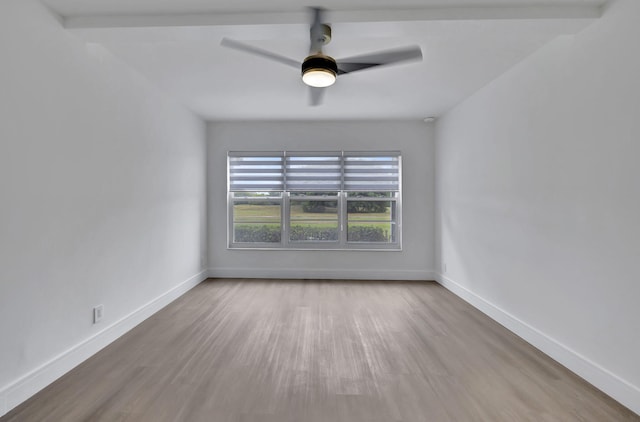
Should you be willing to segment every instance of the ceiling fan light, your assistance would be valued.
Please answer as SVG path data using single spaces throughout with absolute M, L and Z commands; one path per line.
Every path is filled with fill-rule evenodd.
M 307 57 L 302 64 L 302 78 L 304 83 L 312 87 L 317 87 L 321 88 L 330 86 L 335 83 L 338 71 L 337 64 L 335 60 L 329 56 L 321 54 L 318 54 Z
M 313 68 L 315 69 L 309 69 L 304 72 L 302 76 L 302 79 L 304 83 L 312 87 L 316 87 L 321 88 L 330 86 L 334 84 L 336 80 L 336 74 L 329 69 Z

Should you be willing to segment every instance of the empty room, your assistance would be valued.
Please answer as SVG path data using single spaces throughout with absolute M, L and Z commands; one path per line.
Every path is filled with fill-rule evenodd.
M 0 0 L 0 421 L 267 421 L 405 422 L 414 421 L 640 421 L 640 87 L 640 2 L 633 0 L 406 0 L 395 1 L 331 0 L 310 4 L 289 0 Z

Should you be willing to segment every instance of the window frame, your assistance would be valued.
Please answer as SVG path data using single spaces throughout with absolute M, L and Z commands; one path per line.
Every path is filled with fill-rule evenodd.
M 283 231 L 284 207 L 284 193 L 280 191 L 280 195 L 276 197 L 269 196 L 261 197 L 235 197 L 232 195 L 236 192 L 228 192 L 227 207 L 228 218 L 227 231 L 228 241 L 227 243 L 229 248 L 238 249 L 244 249 L 248 248 L 259 249 L 263 249 L 267 248 L 272 249 L 282 244 Z M 280 226 L 280 242 L 234 242 L 234 231 L 236 223 L 233 212 L 234 206 L 236 202 L 244 202 L 253 203 L 270 202 L 279 203 L 280 207 L 280 218 L 279 222 Z
M 351 151 L 298 152 L 280 151 L 228 151 L 227 156 L 227 249 L 234 250 L 339 250 L 366 251 L 402 251 L 402 154 L 398 151 L 369 151 L 365 152 Z M 295 195 L 312 190 L 288 190 L 286 180 L 286 159 L 289 154 L 293 155 L 324 156 L 331 154 L 339 154 L 341 158 L 340 162 L 341 182 L 339 191 L 330 191 L 337 194 L 333 196 L 299 196 Z M 234 197 L 236 191 L 231 191 L 230 157 L 261 157 L 283 156 L 283 176 L 284 184 L 282 190 L 271 190 L 267 192 L 281 192 L 279 197 L 268 196 L 262 197 Z M 356 192 L 380 192 L 389 193 L 389 197 L 369 198 L 349 197 L 349 193 L 355 193 L 345 189 L 344 176 L 345 172 L 344 161 L 345 156 L 395 157 L 397 161 L 397 190 L 360 190 Z M 312 200 L 322 200 L 317 198 L 327 198 L 326 202 L 337 201 L 337 209 L 338 239 L 334 241 L 329 240 L 290 241 L 291 217 L 291 206 L 292 196 L 294 201 L 307 199 Z M 251 202 L 280 202 L 280 242 L 234 242 L 234 203 L 240 200 Z M 386 201 L 395 203 L 395 219 L 389 219 L 395 233 L 389 235 L 396 241 L 384 242 L 374 242 L 348 241 L 347 236 L 348 232 L 349 214 L 347 210 L 349 201 Z M 245 192 L 263 192 L 245 190 Z

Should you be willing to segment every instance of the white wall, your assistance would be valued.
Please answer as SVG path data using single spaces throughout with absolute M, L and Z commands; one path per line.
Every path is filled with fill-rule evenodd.
M 100 348 L 159 307 L 202 279 L 201 259 L 206 249 L 205 193 L 206 129 L 204 122 L 151 87 L 146 81 L 100 49 L 87 47 L 67 33 L 47 10 L 32 0 L 2 0 L 0 8 L 0 415 Z M 105 315 L 102 323 L 92 326 L 92 307 L 104 303 Z
M 432 279 L 434 234 L 433 223 L 434 215 L 433 146 L 432 126 L 421 122 L 410 121 L 378 122 L 282 122 L 274 123 L 246 122 L 210 123 L 209 128 L 209 188 L 209 262 L 213 275 L 227 277 L 248 277 L 386 279 Z M 267 151 L 331 151 L 400 150 L 403 155 L 403 248 L 402 252 L 362 251 L 264 251 L 228 250 L 226 240 L 226 155 L 228 151 Z
M 452 110 L 438 122 L 436 131 L 437 145 L 438 247 L 439 261 L 446 264 L 443 283 L 635 411 L 640 413 L 640 266 L 640 164 L 640 47 L 640 1 L 620 0 L 607 10 L 602 19 L 573 38 L 562 38 L 550 44 Z

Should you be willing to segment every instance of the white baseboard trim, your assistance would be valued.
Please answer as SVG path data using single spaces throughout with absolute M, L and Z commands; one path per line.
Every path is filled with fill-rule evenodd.
M 507 312 L 442 274 L 436 273 L 434 278 L 437 282 L 529 343 L 590 383 L 636 413 L 640 415 L 640 388 L 630 383 L 613 373 L 595 363 L 551 337 Z
M 124 334 L 207 278 L 208 271 L 204 270 L 186 280 L 97 333 L 60 354 L 49 361 L 6 386 L 0 389 L 0 417 L 5 414 L 99 351 L 120 337 Z
M 249 268 L 227 267 L 216 267 L 209 269 L 209 277 L 216 278 L 265 278 L 269 279 L 273 278 L 288 279 L 333 279 L 356 280 L 435 280 L 436 273 L 432 271 L 422 270 L 392 270 L 348 269 L 321 269 L 299 268 Z

